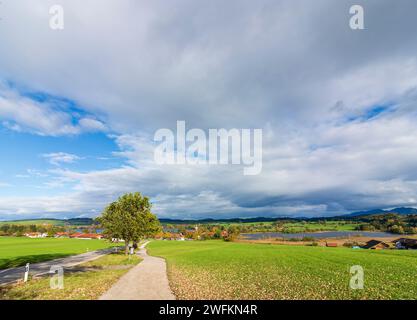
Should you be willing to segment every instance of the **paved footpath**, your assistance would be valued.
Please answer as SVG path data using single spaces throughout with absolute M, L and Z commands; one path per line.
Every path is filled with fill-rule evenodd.
M 175 300 L 175 297 L 170 289 L 166 269 L 166 264 L 164 259 L 147 255 L 145 247 L 148 243 L 148 241 L 141 246 L 138 254 L 143 260 L 124 275 L 104 294 L 100 298 L 100 300 Z
M 38 276 L 43 275 L 49 273 L 51 266 L 56 265 L 62 266 L 65 272 L 65 267 L 70 267 L 99 258 L 115 250 L 111 248 L 109 249 L 99 250 L 86 253 L 48 261 L 38 263 L 30 264 L 30 272 L 29 272 L 31 276 Z M 18 280 L 23 280 L 24 275 L 25 271 L 25 266 L 20 267 L 12 268 L 0 270 L 0 285 L 12 283 Z

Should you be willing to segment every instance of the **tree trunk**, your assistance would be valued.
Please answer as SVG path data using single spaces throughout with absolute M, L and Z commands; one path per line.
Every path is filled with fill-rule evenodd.
M 125 240 L 125 255 L 128 255 L 129 253 L 129 241 Z

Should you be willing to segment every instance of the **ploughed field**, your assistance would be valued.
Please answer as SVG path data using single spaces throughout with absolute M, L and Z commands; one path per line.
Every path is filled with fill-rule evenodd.
M 16 237 L 0 237 L 0 269 L 3 269 L 25 265 L 27 263 L 34 263 L 68 256 L 106 248 L 113 246 L 112 244 L 104 240 L 87 240 L 64 238 L 38 238 Z
M 377 250 L 353 249 L 341 247 L 336 248 L 239 243 L 218 241 L 153 241 L 148 246 L 149 254 L 166 258 L 171 287 L 178 299 L 417 299 L 417 251 L 407 250 Z M 351 277 L 350 267 L 359 264 L 364 270 L 364 289 L 351 289 L 349 285 Z

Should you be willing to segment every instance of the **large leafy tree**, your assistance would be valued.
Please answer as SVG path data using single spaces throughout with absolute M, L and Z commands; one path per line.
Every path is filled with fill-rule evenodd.
M 159 221 L 155 215 L 151 213 L 151 204 L 148 197 L 143 196 L 137 192 L 135 193 L 129 193 L 122 196 L 116 201 L 108 205 L 98 220 L 104 229 L 104 232 L 108 237 L 122 239 L 125 241 L 125 251 L 128 255 L 128 247 L 130 242 L 139 242 L 141 239 L 153 236 L 161 230 L 161 226 Z

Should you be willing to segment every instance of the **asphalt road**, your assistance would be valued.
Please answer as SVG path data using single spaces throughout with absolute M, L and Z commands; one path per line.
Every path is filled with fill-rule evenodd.
M 101 250 L 93 251 L 86 253 L 48 261 L 38 263 L 30 264 L 30 270 L 29 272 L 30 276 L 38 276 L 46 274 L 50 272 L 51 266 L 57 265 L 63 267 L 65 273 L 65 268 L 75 266 L 82 263 L 94 260 L 115 250 L 114 248 L 110 248 Z M 23 280 L 25 271 L 25 266 L 20 267 L 12 268 L 0 270 L 0 285 L 9 284 L 19 280 Z

